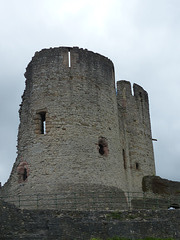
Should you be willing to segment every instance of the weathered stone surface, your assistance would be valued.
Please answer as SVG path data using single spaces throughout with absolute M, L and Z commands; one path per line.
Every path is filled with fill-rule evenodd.
M 25 240 L 40 239 L 47 240 L 51 239 L 72 240 L 89 240 L 94 237 L 99 237 L 104 240 L 110 237 L 116 236 L 133 239 L 141 239 L 146 237 L 169 238 L 180 239 L 180 210 L 146 211 L 147 210 L 136 211 L 123 211 L 119 212 L 105 211 L 67 211 L 45 210 L 20 210 L 11 205 L 4 202 L 0 201 L 0 239 L 5 240 L 17 240 L 21 239 Z
M 166 195 L 170 195 L 179 196 L 180 198 L 180 182 L 172 181 L 165 179 L 162 178 L 158 176 L 145 176 L 144 178 L 143 176 L 142 187 L 144 192 L 151 192 L 155 194 Z
M 149 109 L 148 94 L 143 88 L 136 84 L 133 85 L 133 92 L 132 94 L 131 86 L 130 82 L 126 81 L 117 81 L 117 91 L 118 115 L 120 131 L 121 140 L 120 144 L 124 151 L 123 156 L 124 154 L 123 160 L 126 167 L 126 180 L 128 183 L 128 190 L 134 192 L 142 192 L 142 180 L 143 176 L 155 174 L 155 168 L 152 141 Z

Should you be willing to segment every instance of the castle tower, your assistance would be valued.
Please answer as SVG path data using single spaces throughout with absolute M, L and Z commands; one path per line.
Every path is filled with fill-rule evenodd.
M 155 175 L 155 166 L 153 149 L 152 140 L 150 118 L 149 111 L 149 107 L 148 94 L 143 88 L 136 84 L 133 85 L 133 89 L 134 95 L 132 93 L 131 86 L 130 82 L 126 81 L 118 81 L 117 84 L 117 97 L 119 118 L 120 136 L 123 155 L 124 168 L 126 169 L 126 182 L 128 182 L 129 187 L 129 191 L 138 192 L 142 192 L 142 177 L 150 175 L 150 176 Z
M 130 82 L 124 81 L 117 82 L 117 93 L 115 88 L 114 69 L 113 63 L 106 57 L 77 47 L 48 48 L 36 53 L 26 70 L 26 85 L 19 111 L 20 121 L 18 136 L 18 154 L 8 181 L 0 190 L 0 195 L 25 196 L 44 193 L 53 195 L 62 194 L 66 191 L 70 194 L 75 193 L 81 195 L 82 192 L 105 193 L 111 192 L 110 199 L 123 199 L 122 209 L 126 206 L 126 198 L 123 192 L 136 191 L 142 193 L 142 180 L 144 176 L 155 174 L 154 160 L 149 111 L 148 94 L 139 86 L 134 83 L 134 95 L 132 94 Z M 112 207 L 117 208 L 112 202 Z
M 118 116 L 113 63 L 107 58 L 95 53 L 75 47 L 73 48 L 62 47 L 58 48 L 45 49 L 35 54 L 28 66 L 25 73 L 26 81 L 26 88 L 22 97 L 22 103 L 20 107 L 20 123 L 18 135 L 18 155 L 9 180 L 7 186 L 10 193 L 17 192 L 30 194 L 34 192 L 58 193 L 64 190 L 78 191 L 82 188 L 88 190 L 96 189 L 105 190 L 112 187 L 120 190 L 127 191 L 128 187 L 125 178 L 125 170 L 123 164 L 122 148 L 120 145 L 120 140 Z

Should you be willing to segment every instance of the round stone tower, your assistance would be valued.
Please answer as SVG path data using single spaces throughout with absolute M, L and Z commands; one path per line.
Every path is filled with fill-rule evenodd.
M 122 151 L 120 144 L 119 127 L 113 63 L 107 58 L 101 55 L 82 49 L 76 48 L 61 47 L 57 48 L 45 49 L 35 54 L 28 66 L 25 73 L 26 81 L 26 86 L 20 107 L 20 122 L 18 136 L 18 155 L 9 180 L 8 179 L 7 188 L 10 193 L 17 191 L 29 194 L 40 192 L 44 192 L 54 194 L 63 191 L 80 191 L 83 189 L 90 191 L 94 189 L 99 190 L 117 189 L 127 191 Z

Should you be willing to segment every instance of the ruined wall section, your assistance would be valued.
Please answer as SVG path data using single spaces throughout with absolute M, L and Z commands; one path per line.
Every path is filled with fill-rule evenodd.
M 54 193 L 67 189 L 73 191 L 74 185 L 78 188 L 82 187 L 89 189 L 95 184 L 98 186 L 115 187 L 127 190 L 126 183 L 124 180 L 124 171 L 119 136 L 119 127 L 115 89 L 114 72 L 114 67 L 112 62 L 107 58 L 89 51 L 83 49 L 75 48 L 63 47 L 59 48 L 45 49 L 36 53 L 26 70 L 26 86 L 20 110 L 20 123 L 18 137 L 18 156 L 9 181 L 10 190 L 9 191 L 13 193 L 17 191 L 27 193 L 42 191 Z M 19 183 L 17 170 L 19 165 L 23 161 L 26 166 L 28 175 L 21 178 L 27 177 L 23 183 Z M 100 146 L 99 141 L 101 138 L 105 142 L 105 146 Z M 45 128 L 42 133 L 42 122 L 45 122 Z
M 146 238 L 169 239 L 180 240 L 180 211 L 176 210 L 144 210 L 118 211 L 74 211 L 46 210 L 20 210 L 14 206 L 0 200 L 0 235 L 1 239 L 11 239 L 15 240 L 24 239 L 41 239 L 46 240 L 50 239 L 71 240 L 80 239 L 78 240 L 103 239 L 117 239 L 118 237 L 121 239 L 142 239 Z
M 132 93 L 130 82 L 126 81 L 118 81 L 117 84 L 117 96 L 119 115 L 119 119 L 121 142 L 123 157 L 124 167 L 126 171 L 126 178 L 129 185 L 129 191 L 142 191 L 142 180 L 143 176 L 150 175 L 154 175 L 155 173 L 154 156 L 153 151 L 150 120 L 149 109 L 148 95 L 146 91 L 141 87 L 136 84 L 133 85 L 134 96 Z

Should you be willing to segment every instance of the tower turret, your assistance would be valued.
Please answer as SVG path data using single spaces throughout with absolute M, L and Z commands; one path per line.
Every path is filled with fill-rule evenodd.
M 117 81 L 117 96 L 119 115 L 120 137 L 123 150 L 123 157 L 124 167 L 126 170 L 126 178 L 129 184 L 129 190 L 132 191 L 138 192 L 142 191 L 142 180 L 143 176 L 151 175 L 155 175 L 155 169 L 154 156 L 152 142 L 151 128 L 149 111 L 149 107 L 148 94 L 143 88 L 136 84 L 133 85 L 134 96 L 132 95 L 131 86 L 130 82 L 126 81 Z
M 124 180 L 124 171 L 119 136 L 119 128 L 113 63 L 107 58 L 89 51 L 77 48 L 60 47 L 60 48 L 45 49 L 36 53 L 26 70 L 26 88 L 22 98 L 23 100 L 20 109 L 20 123 L 18 137 L 18 155 L 9 181 L 11 186 L 10 191 L 18 191 L 26 193 L 46 191 L 48 193 L 55 193 L 65 190 L 78 191 L 82 188 L 91 190 L 95 187 L 101 189 L 111 187 L 124 190 L 128 189 Z

